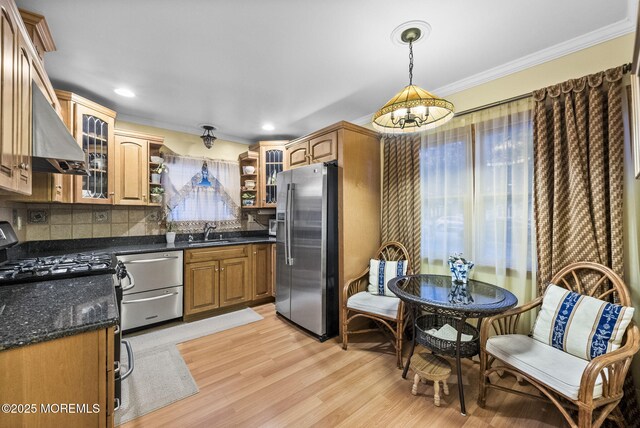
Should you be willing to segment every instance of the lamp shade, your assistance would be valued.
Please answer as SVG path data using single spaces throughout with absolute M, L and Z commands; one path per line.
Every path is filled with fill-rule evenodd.
M 379 110 L 374 114 L 372 124 L 375 129 L 386 134 L 398 134 L 419 132 L 437 127 L 449 121 L 454 116 L 454 107 L 452 103 L 436 96 L 425 90 L 415 85 L 408 85 L 391 99 Z

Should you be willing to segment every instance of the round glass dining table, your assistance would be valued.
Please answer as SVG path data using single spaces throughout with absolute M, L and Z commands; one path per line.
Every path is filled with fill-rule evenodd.
M 466 415 L 461 368 L 461 343 L 463 331 L 467 318 L 478 318 L 478 330 L 484 317 L 499 314 L 517 305 L 517 298 L 509 291 L 497 286 L 480 281 L 470 280 L 465 284 L 453 282 L 450 276 L 422 274 L 396 277 L 388 282 L 388 288 L 407 305 L 414 325 L 411 343 L 411 349 L 403 371 L 403 378 L 406 378 L 411 358 L 415 350 L 417 325 L 416 321 L 423 312 L 454 318 L 457 322 L 456 328 L 457 332 L 454 351 L 457 366 L 458 388 L 462 415 Z M 421 341 L 422 345 L 431 349 L 435 354 L 440 350 Z M 470 353 L 466 353 L 462 356 L 471 357 Z

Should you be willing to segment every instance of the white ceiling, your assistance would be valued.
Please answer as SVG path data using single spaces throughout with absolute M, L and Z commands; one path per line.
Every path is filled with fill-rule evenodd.
M 415 46 L 414 83 L 442 95 L 485 81 L 528 64 L 517 60 L 526 57 L 539 62 L 634 30 L 636 0 L 539 0 L 535 1 L 493 0 L 402 0 L 326 0 L 320 1 L 298 0 L 194 0 L 186 1 L 164 0 L 16 0 L 19 7 L 45 15 L 58 49 L 45 57 L 45 65 L 54 86 L 76 92 L 115 109 L 120 119 L 197 134 L 201 123 L 214 123 L 219 137 L 242 142 L 284 136 L 300 136 L 340 120 L 356 120 L 375 111 L 408 82 L 408 50 L 390 42 L 391 31 L 405 21 L 424 20 L 432 25 L 431 37 Z M 130 99 L 117 96 L 112 89 L 125 86 L 138 95 Z M 274 123 L 275 131 L 267 132 L 260 128 L 264 122 Z

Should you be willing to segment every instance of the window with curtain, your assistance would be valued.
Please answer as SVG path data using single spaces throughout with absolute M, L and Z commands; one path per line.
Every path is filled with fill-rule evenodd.
M 476 263 L 477 268 L 485 268 L 497 276 L 496 283 L 504 285 L 507 272 L 526 278 L 532 267 L 534 254 L 533 247 L 532 197 L 533 193 L 533 122 L 531 100 L 527 99 L 506 104 L 456 118 L 443 127 L 426 132 L 422 138 L 421 159 L 422 225 L 422 261 L 429 267 L 439 267 L 443 273 L 449 254 L 460 252 Z
M 165 155 L 165 163 L 167 167 L 167 173 L 163 174 L 162 183 L 165 190 L 165 200 L 168 220 L 175 223 L 179 230 L 200 230 L 206 222 L 212 222 L 223 228 L 235 228 L 240 227 L 240 196 L 239 167 L 237 162 L 233 162 L 200 158 Z

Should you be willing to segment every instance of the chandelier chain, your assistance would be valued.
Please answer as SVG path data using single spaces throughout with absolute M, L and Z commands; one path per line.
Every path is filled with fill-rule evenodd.
M 412 40 L 410 40 L 409 43 L 409 51 L 410 49 L 409 56 L 409 77 L 410 81 L 409 84 L 412 85 L 413 75 L 413 55 Z

